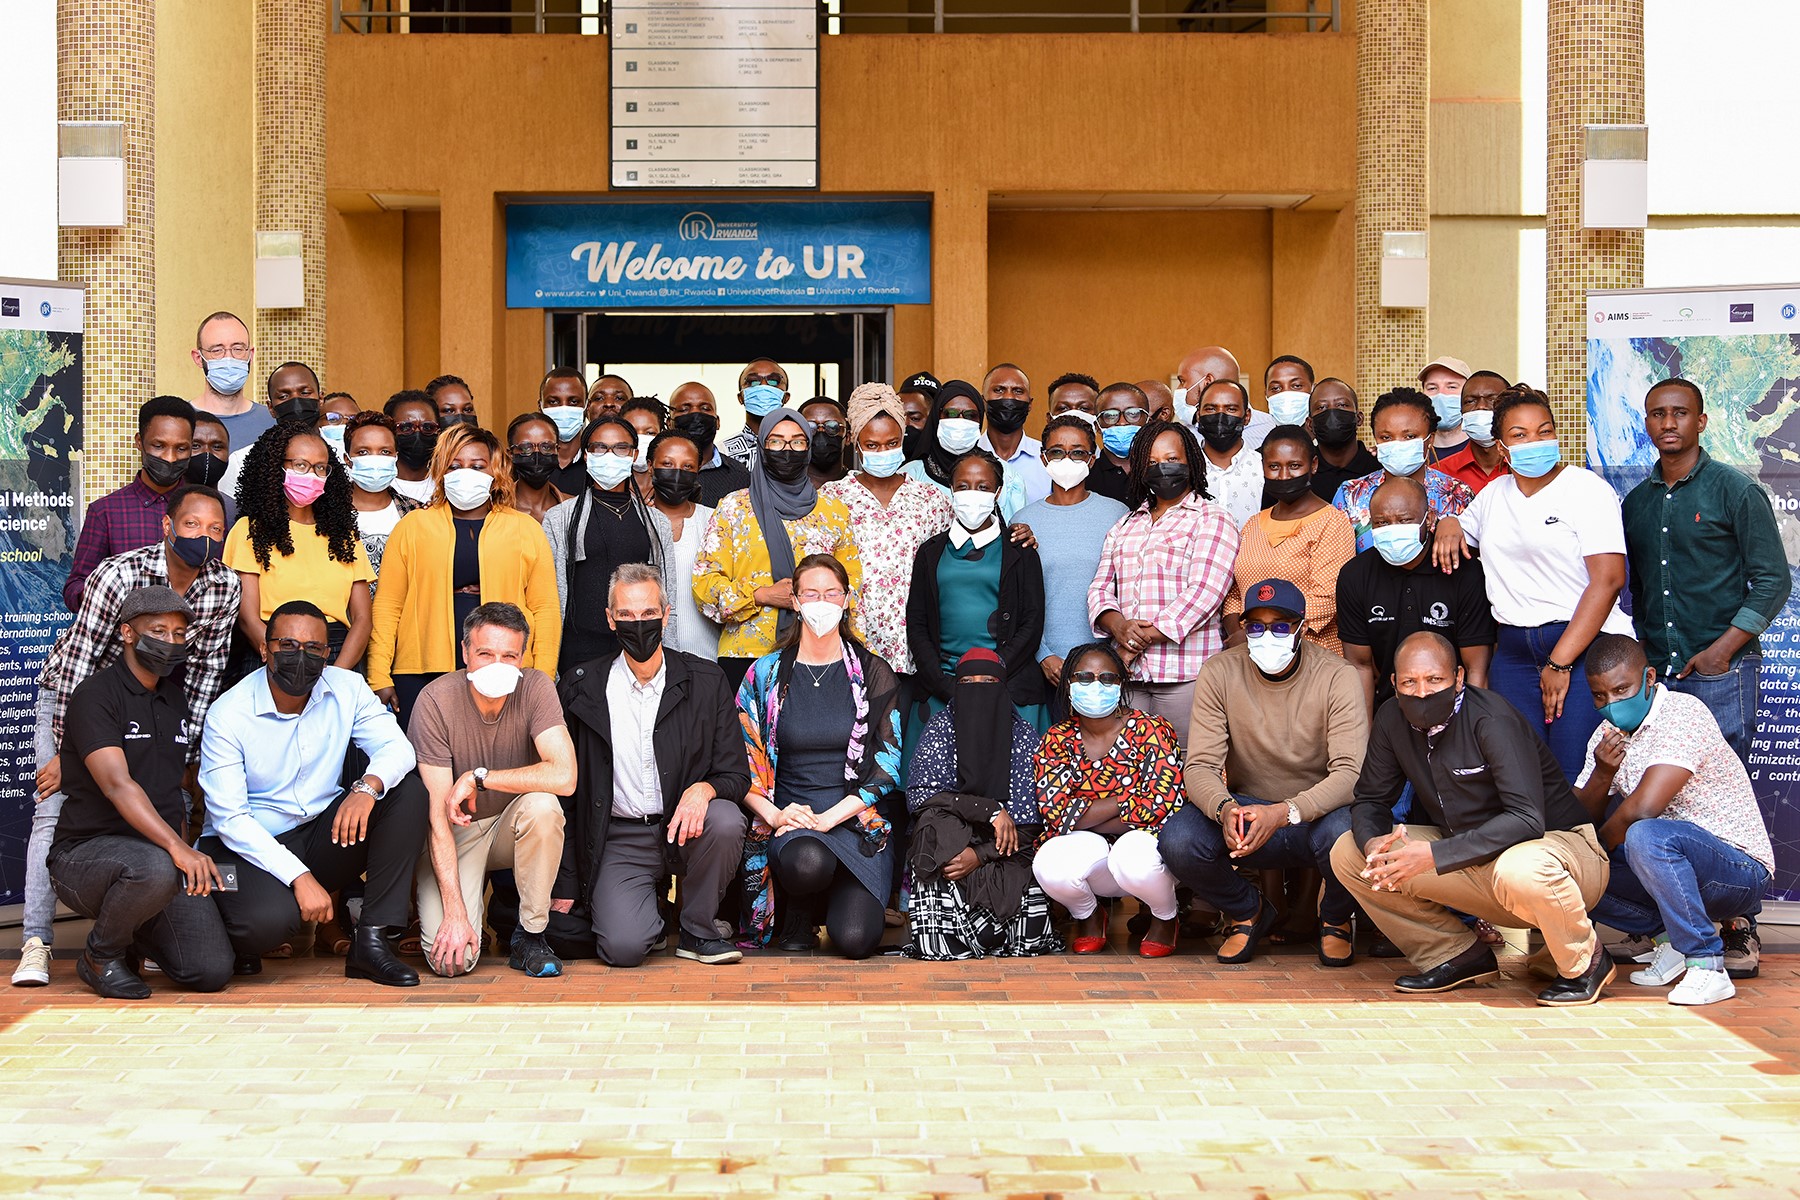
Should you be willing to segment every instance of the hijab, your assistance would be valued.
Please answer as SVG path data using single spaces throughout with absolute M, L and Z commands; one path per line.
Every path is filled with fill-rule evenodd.
M 993 800 L 999 807 L 1007 807 L 1010 797 L 1014 710 L 1006 680 L 1006 671 L 1000 656 L 995 651 L 980 647 L 968 651 L 956 662 L 956 682 L 953 695 L 953 721 L 956 745 L 957 791 Z M 966 683 L 964 677 L 984 675 L 995 676 L 995 683 Z
M 769 552 L 771 579 L 777 582 L 794 577 L 796 565 L 792 542 L 783 522 L 803 519 L 814 510 L 817 499 L 816 486 L 805 471 L 794 482 L 782 482 L 769 475 L 767 457 L 761 452 L 774 428 L 785 421 L 795 422 L 805 433 L 810 449 L 813 427 L 796 409 L 783 407 L 764 415 L 758 426 L 758 453 L 751 475 L 749 490 L 752 507 Z M 778 637 L 787 634 L 797 614 L 790 608 L 778 610 Z
M 978 389 L 967 381 L 952 379 L 942 385 L 933 401 L 932 407 L 922 431 L 923 461 L 926 473 L 931 479 L 947 489 L 951 487 L 954 467 L 963 456 L 949 453 L 938 443 L 938 429 L 943 409 L 950 400 L 959 398 L 972 400 L 976 409 L 976 420 L 979 425 L 985 421 L 985 401 Z

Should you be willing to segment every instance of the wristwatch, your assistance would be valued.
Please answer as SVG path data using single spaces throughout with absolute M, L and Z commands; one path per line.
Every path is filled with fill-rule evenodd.
M 385 792 L 379 792 L 364 779 L 358 779 L 348 788 L 348 792 L 354 793 L 359 792 L 369 795 L 372 799 L 379 800 Z
M 1298 825 L 1302 823 L 1302 816 L 1301 812 L 1295 803 L 1291 800 L 1285 803 L 1288 810 L 1288 825 Z
M 471 774 L 474 780 L 477 791 L 487 791 L 486 781 L 489 769 L 483 765 L 472 770 Z

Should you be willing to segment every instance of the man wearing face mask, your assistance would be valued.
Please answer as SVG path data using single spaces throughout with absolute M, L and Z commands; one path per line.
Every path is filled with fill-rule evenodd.
M 1368 739 L 1368 718 L 1353 670 L 1340 657 L 1304 639 L 1305 599 L 1298 587 L 1284 579 L 1265 579 L 1246 588 L 1244 625 L 1248 640 L 1206 660 L 1196 681 L 1184 772 L 1188 803 L 1168 818 L 1157 845 L 1170 872 L 1231 922 L 1217 954 L 1219 963 L 1247 963 L 1278 918 L 1277 909 L 1238 871 L 1318 867 L 1324 881 L 1318 909 L 1319 959 L 1324 966 L 1346 966 L 1353 960 L 1353 903 L 1331 872 L 1331 849 L 1350 827 L 1350 803 Z
M 124 648 L 122 615 L 147 589 L 172 590 L 188 611 L 183 657 L 186 714 L 196 731 L 221 688 L 240 600 L 239 579 L 220 559 L 225 531 L 222 496 L 210 488 L 188 487 L 173 495 L 159 542 L 105 560 L 91 575 L 73 624 L 58 637 L 39 676 L 35 747 L 38 766 L 31 832 L 27 848 L 21 961 L 13 981 L 18 987 L 47 983 L 55 902 L 44 867 L 64 801 L 62 748 L 66 711 L 77 686 L 119 660 Z M 189 763 L 198 762 L 198 737 L 186 746 Z
M 1261 509 L 1264 483 L 1261 455 L 1248 445 L 1245 435 L 1250 407 L 1246 391 L 1234 378 L 1213 382 L 1200 394 L 1195 425 L 1202 439 L 1208 489 L 1214 501 L 1222 506 L 1239 530 Z
M 1265 370 L 1264 385 L 1269 414 L 1275 425 L 1302 424 L 1310 415 L 1310 394 L 1314 386 L 1314 374 L 1311 365 L 1297 356 L 1285 354 L 1274 358 Z
M 716 508 L 722 497 L 750 486 L 750 473 L 741 463 L 721 452 L 715 443 L 720 424 L 714 394 L 702 382 L 690 381 L 679 385 L 669 396 L 669 427 L 694 443 L 699 456 L 698 500 L 707 507 Z
M 904 460 L 909 462 L 922 457 L 926 449 L 923 439 L 925 426 L 933 409 L 942 383 L 936 376 L 926 370 L 910 375 L 897 386 L 896 393 L 905 416 L 905 431 L 903 435 Z
M 1544 968 L 1557 976 L 1536 998 L 1547 1007 L 1592 1004 L 1615 973 L 1588 915 L 1605 890 L 1610 868 L 1590 817 L 1572 791 L 1549 746 L 1517 709 L 1498 693 L 1468 685 L 1454 646 L 1435 632 L 1420 632 L 1402 642 L 1395 654 L 1395 697 L 1377 710 L 1361 776 L 1356 784 L 1351 829 L 1331 852 L 1335 876 L 1418 972 L 1395 980 L 1398 991 L 1418 994 L 1441 992 L 1501 977 L 1493 952 L 1464 920 L 1463 913 L 1504 927 L 1540 929 L 1546 949 Z M 1410 823 L 1396 826 L 1392 810 L 1409 782 L 1417 795 Z
M 160 541 L 169 495 L 184 481 L 192 452 L 194 421 L 192 406 L 177 396 L 158 396 L 144 403 L 138 411 L 138 433 L 133 443 L 141 465 L 131 482 L 91 503 L 87 508 L 62 595 L 71 613 L 79 610 L 88 577 L 104 559 Z
M 407 925 L 414 869 L 427 835 L 429 797 L 415 770 L 417 756 L 392 715 L 356 672 L 327 666 L 326 618 L 315 605 L 291 600 L 274 610 L 266 626 L 262 668 L 222 695 L 208 714 L 202 739 L 200 777 L 208 815 L 199 849 L 217 862 L 237 867 L 239 890 L 219 895 L 219 906 L 236 955 L 237 974 L 260 974 L 262 955 L 297 936 L 304 921 L 329 922 L 333 915 L 332 894 L 366 875 L 365 899 L 345 965 L 345 976 L 391 986 L 416 986 L 419 976 L 397 956 L 391 943 Z
M 203 371 L 203 391 L 193 402 L 195 409 L 213 414 L 221 419 L 228 431 L 231 445 L 247 446 L 276 422 L 267 407 L 256 403 L 243 393 L 255 360 L 247 325 L 234 314 L 221 310 L 204 318 L 197 331 L 195 349 L 190 353 L 194 364 Z M 216 478 L 197 482 L 217 484 Z
M 1200 396 L 1213 382 L 1225 380 L 1241 381 L 1242 373 L 1235 356 L 1222 346 L 1207 346 L 1192 351 L 1181 360 L 1176 371 L 1179 386 L 1173 392 L 1175 420 L 1179 423 L 1192 424 L 1196 415 Z M 1267 412 L 1249 405 L 1248 419 L 1243 434 L 1245 442 L 1251 449 L 1260 449 L 1263 440 L 1276 423 Z
M 1379 461 L 1358 436 L 1362 416 L 1355 390 L 1342 380 L 1328 377 L 1315 384 L 1308 401 L 1309 419 L 1304 423 L 1319 447 L 1319 464 L 1312 481 L 1313 492 L 1328 502 L 1333 500 L 1339 487 L 1346 482 L 1369 474 L 1381 468 Z
M 1047 497 L 1051 490 L 1051 481 L 1040 459 L 1042 443 L 1023 432 L 1032 406 L 1029 381 L 1022 369 L 1011 363 L 1002 363 L 989 370 L 983 381 L 987 426 L 976 445 L 993 453 L 1015 473 L 1024 485 L 1027 503 L 1035 503 Z
M 848 474 L 848 457 L 846 453 L 847 420 L 845 406 L 834 398 L 821 395 L 806 402 L 799 411 L 813 425 L 807 475 L 819 488 L 842 479 Z
M 1468 445 L 1469 440 L 1462 428 L 1462 411 L 1461 394 L 1471 372 L 1467 363 L 1455 357 L 1440 356 L 1426 365 L 1417 376 L 1420 388 L 1430 397 L 1438 418 L 1438 425 L 1433 436 L 1433 459 L 1438 461 L 1458 453 Z
M 753 472 L 761 448 L 757 432 L 764 417 L 788 403 L 788 377 L 785 369 L 771 359 L 760 358 L 749 361 L 740 373 L 738 397 L 746 412 L 745 427 L 721 446 L 721 452 Z
M 99 996 L 110 999 L 147 999 L 152 992 L 127 959 L 132 952 L 153 957 L 167 979 L 199 992 L 219 991 L 231 979 L 231 945 L 209 893 L 221 883 L 217 867 L 208 857 L 190 848 L 185 837 L 188 807 L 182 784 L 191 740 L 198 735 L 180 686 L 169 676 L 183 662 L 189 609 L 179 595 L 164 586 L 135 591 L 120 608 L 114 634 L 124 644 L 120 659 L 76 688 L 68 709 L 68 799 L 50 851 L 48 870 L 59 895 L 94 924 L 76 968 L 77 977 Z
M 323 407 L 322 389 L 316 374 L 308 365 L 297 362 L 288 362 L 280 365 L 270 375 L 267 384 L 268 408 L 276 421 L 296 420 L 315 427 L 319 426 Z M 236 495 L 239 472 L 252 444 L 240 442 L 241 449 L 232 455 L 218 487 L 227 494 Z
M 586 424 L 586 381 L 580 369 L 569 366 L 557 366 L 550 369 L 539 384 L 538 408 L 556 427 L 558 467 L 550 478 L 557 490 L 567 496 L 579 495 L 588 485 L 583 449 L 578 436 Z
M 1499 398 L 1510 386 L 1507 380 L 1496 372 L 1483 370 L 1470 375 L 1464 383 L 1459 399 L 1461 410 L 1461 429 L 1467 440 L 1461 449 L 1442 455 L 1437 463 L 1438 469 L 1459 479 L 1477 494 L 1488 484 L 1511 471 L 1494 429 L 1494 407 Z
M 574 742 L 578 779 L 569 807 L 569 830 L 552 902 L 552 933 L 586 941 L 610 967 L 637 967 L 665 935 L 657 895 L 667 874 L 682 877 L 677 957 L 712 965 L 738 962 L 742 952 L 721 936 L 714 922 L 741 860 L 747 822 L 742 805 L 751 781 L 734 689 L 719 666 L 661 643 L 668 607 L 658 572 L 647 564 L 627 564 L 616 569 L 607 592 L 607 618 L 621 647 L 618 653 L 580 665 L 562 678 L 561 693 Z
M 497 601 L 478 606 L 463 624 L 463 668 L 439 677 L 423 689 L 411 712 L 408 731 L 430 799 L 428 844 L 417 870 L 417 894 L 422 940 L 428 963 L 437 974 L 452 976 L 472 970 L 479 956 L 487 881 L 490 871 L 511 869 L 518 898 L 518 922 L 511 936 L 509 966 L 535 979 L 561 975 L 563 966 L 545 939 L 552 888 L 562 856 L 565 819 L 561 798 L 573 794 L 576 782 L 575 755 L 553 682 L 542 671 L 522 666 L 531 631 L 525 613 L 513 604 Z

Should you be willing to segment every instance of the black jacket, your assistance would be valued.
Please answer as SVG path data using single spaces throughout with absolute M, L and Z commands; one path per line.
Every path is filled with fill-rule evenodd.
M 1443 873 L 1490 861 L 1511 846 L 1541 838 L 1547 830 L 1573 830 L 1592 823 L 1548 747 L 1523 715 L 1497 692 L 1466 686 L 1461 709 L 1432 743 L 1408 723 L 1393 698 L 1377 708 L 1368 749 L 1352 803 L 1353 830 L 1358 847 L 1393 829 L 1392 807 L 1410 780 L 1419 799 L 1418 823 L 1434 824 L 1445 836 L 1431 845 L 1436 871 Z
M 1041 563 L 1037 550 L 1014 545 L 1003 527 L 1000 537 L 985 548 L 988 554 L 999 548 L 1001 563 L 997 608 L 986 625 L 1007 671 L 1008 691 L 1015 705 L 1025 706 L 1046 702 L 1047 684 L 1036 657 L 1045 617 L 1045 597 Z M 941 612 L 937 581 L 938 566 L 950 542 L 947 531 L 925 541 L 916 553 L 906 613 L 909 646 L 914 657 L 917 683 L 926 693 L 946 702 L 951 699 L 954 681 L 940 666 Z
M 684 790 L 696 782 L 709 782 L 720 798 L 742 805 L 750 784 L 749 764 L 733 688 L 715 662 L 664 647 L 665 683 L 652 736 L 664 804 L 662 830 Z M 578 777 L 575 793 L 563 801 L 567 820 L 562 863 L 552 896 L 575 900 L 580 908 L 589 903 L 610 821 L 613 792 L 611 719 L 606 687 L 617 654 L 585 662 L 562 675 L 558 687 L 576 754 Z

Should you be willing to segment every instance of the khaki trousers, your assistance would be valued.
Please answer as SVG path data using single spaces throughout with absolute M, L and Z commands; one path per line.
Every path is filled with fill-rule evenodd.
M 547 792 L 519 795 L 498 815 L 451 828 L 456 845 L 458 880 L 468 921 L 480 934 L 483 924 L 487 875 L 492 870 L 512 868 L 520 900 L 520 926 L 530 932 L 542 932 L 547 924 L 551 894 L 562 856 L 565 818 L 559 799 Z M 416 887 L 423 948 L 428 956 L 444 917 L 444 904 L 427 845 L 416 870 Z M 473 968 L 476 956 L 465 953 L 464 972 Z
M 1361 874 L 1367 863 L 1353 832 L 1345 834 L 1332 848 L 1332 868 L 1356 901 L 1419 971 L 1430 971 L 1473 946 L 1477 937 L 1456 913 L 1466 913 L 1502 926 L 1538 928 L 1561 976 L 1574 977 L 1586 969 L 1596 942 L 1588 911 L 1602 897 L 1611 867 L 1591 824 L 1569 831 L 1548 831 L 1542 838 L 1514 845 L 1489 862 L 1441 874 L 1429 870 L 1402 884 L 1398 891 L 1377 890 Z M 1438 841 L 1444 836 L 1433 826 L 1408 825 L 1407 836 L 1414 841 Z

